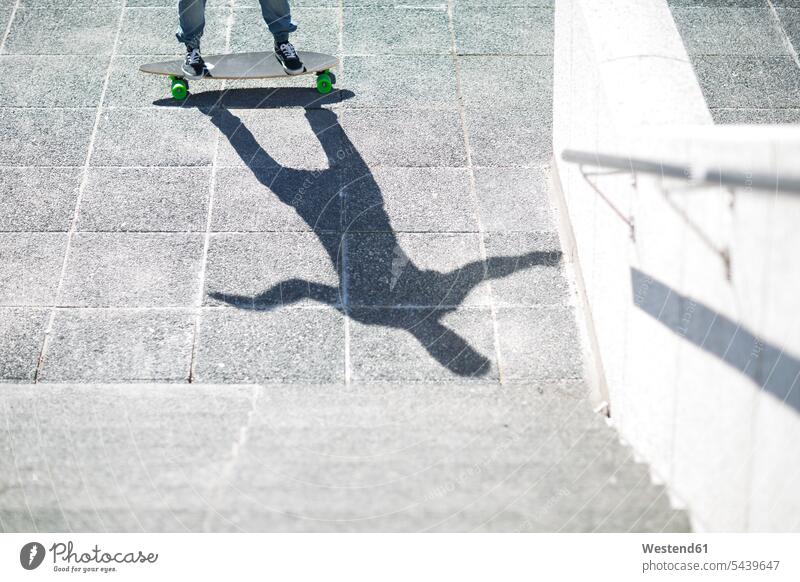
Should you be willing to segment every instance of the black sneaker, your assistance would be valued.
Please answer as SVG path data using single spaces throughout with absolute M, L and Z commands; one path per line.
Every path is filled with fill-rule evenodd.
M 286 73 L 290 75 L 296 75 L 305 72 L 305 68 L 296 51 L 292 44 L 289 41 L 275 42 L 275 53 L 276 57 L 283 67 Z
M 208 74 L 204 61 L 198 48 L 189 49 L 188 47 L 184 62 L 181 68 L 188 79 L 200 79 Z

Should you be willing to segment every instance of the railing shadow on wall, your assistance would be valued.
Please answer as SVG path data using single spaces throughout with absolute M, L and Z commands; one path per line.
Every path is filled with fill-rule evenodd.
M 634 305 L 682 338 L 721 360 L 755 382 L 760 388 L 800 413 L 800 389 L 797 384 L 800 377 L 800 359 L 789 354 L 783 349 L 768 342 L 741 325 L 700 302 L 680 293 L 649 275 L 635 268 L 631 268 L 631 281 Z

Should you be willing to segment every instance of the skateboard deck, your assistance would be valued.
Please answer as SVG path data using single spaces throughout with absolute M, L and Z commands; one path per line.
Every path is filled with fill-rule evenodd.
M 291 77 L 284 70 L 273 52 L 251 52 L 209 56 L 204 58 L 209 75 L 197 80 L 210 79 L 259 79 Z M 317 90 L 323 94 L 330 92 L 335 81 L 335 75 L 329 70 L 340 63 L 335 56 L 322 53 L 298 51 L 299 56 L 305 66 L 305 71 L 297 75 L 317 74 Z M 139 70 L 142 72 L 170 77 L 172 94 L 175 99 L 184 100 L 188 93 L 188 82 L 181 68 L 184 60 L 172 60 L 141 65 Z

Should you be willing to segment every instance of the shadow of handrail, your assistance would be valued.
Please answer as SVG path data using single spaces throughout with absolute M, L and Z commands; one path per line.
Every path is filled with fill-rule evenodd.
M 635 306 L 681 337 L 721 360 L 756 383 L 759 387 L 800 413 L 800 389 L 796 389 L 800 373 L 800 360 L 753 333 L 743 326 L 699 302 L 674 290 L 663 283 L 635 268 L 631 268 L 631 281 Z

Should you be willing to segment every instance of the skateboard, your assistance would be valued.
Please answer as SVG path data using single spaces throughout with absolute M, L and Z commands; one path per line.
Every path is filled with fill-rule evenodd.
M 279 78 L 309 74 L 316 74 L 316 88 L 319 93 L 326 94 L 332 90 L 337 79 L 331 69 L 340 63 L 335 56 L 321 53 L 297 51 L 299 56 L 305 66 L 305 71 L 297 75 L 288 75 L 283 68 L 273 52 L 261 52 L 239 53 L 204 57 L 208 74 L 198 81 L 205 79 L 256 79 Z M 171 96 L 177 100 L 184 100 L 188 95 L 189 85 L 182 68 L 182 59 L 141 65 L 139 71 L 146 73 L 168 76 L 170 80 Z

